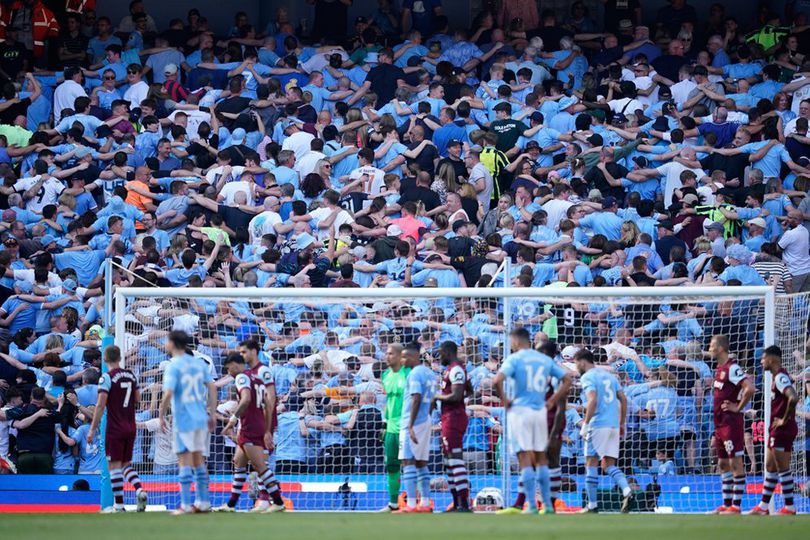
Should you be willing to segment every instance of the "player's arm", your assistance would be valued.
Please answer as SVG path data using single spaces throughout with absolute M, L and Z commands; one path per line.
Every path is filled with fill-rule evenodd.
M 620 423 L 620 437 L 623 437 L 625 432 L 625 422 L 627 411 L 627 398 L 622 390 L 617 390 L 617 397 L 620 403 L 620 415 L 619 419 Z
M 419 409 L 421 404 L 422 394 L 420 393 L 412 393 L 411 396 L 412 400 L 408 428 L 410 438 L 413 443 L 418 443 L 414 429 L 415 422 L 418 415 Z
M 214 432 L 216 421 L 217 391 L 215 381 L 211 380 L 206 382 L 207 394 L 208 424 L 209 431 Z
M 274 447 L 273 434 L 275 428 L 274 423 L 274 412 L 276 407 L 277 397 L 275 386 L 273 383 L 266 386 L 266 391 L 264 396 L 265 404 L 264 408 L 266 429 L 264 437 L 265 446 L 268 450 L 272 450 Z
M 785 424 L 787 420 L 795 415 L 796 408 L 799 401 L 799 397 L 792 385 L 785 388 L 782 392 L 787 400 L 787 404 L 785 413 L 782 417 L 775 419 L 772 423 L 771 428 L 779 427 Z
M 164 385 L 163 396 L 160 403 L 159 410 L 159 414 L 160 426 L 162 431 L 167 432 L 168 430 L 168 424 L 166 420 L 167 413 L 170 405 L 173 394 L 173 390 L 172 390 Z
M 223 429 L 223 432 L 227 432 L 233 429 L 241 417 L 247 409 L 251 402 L 251 396 L 250 387 L 240 389 L 240 398 L 236 408 L 233 412 L 229 420 Z
M 588 427 L 591 420 L 596 413 L 597 401 L 597 395 L 595 390 L 592 389 L 586 392 L 587 402 L 585 409 L 585 416 L 582 424 L 581 433 L 584 438 L 587 434 Z
M 466 377 L 462 369 L 456 366 L 450 373 L 451 390 L 449 394 L 437 394 L 435 397 L 435 401 L 453 404 L 463 402 L 465 393 L 466 383 Z
M 568 394 L 572 383 L 570 374 L 565 373 L 560 380 L 557 390 L 546 402 L 546 407 L 550 408 L 556 405 L 561 406 L 564 408 L 566 403 Z
M 108 393 L 103 391 L 99 391 L 97 397 L 97 401 L 91 424 L 87 434 L 87 440 L 91 445 L 93 441 L 93 435 L 98 428 L 107 404 L 108 398 Z

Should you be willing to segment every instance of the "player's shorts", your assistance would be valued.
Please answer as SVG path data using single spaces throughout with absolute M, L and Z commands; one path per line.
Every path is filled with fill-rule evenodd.
M 399 451 L 400 447 L 400 433 L 386 432 L 384 436 L 384 460 L 386 468 L 397 469 L 400 467 Z
M 174 450 L 176 454 L 191 452 L 200 452 L 207 456 L 210 446 L 210 437 L 207 429 L 201 429 L 188 432 L 174 432 Z
M 465 411 L 460 414 L 456 414 L 450 415 L 446 418 L 442 417 L 441 428 L 441 438 L 442 448 L 445 455 L 450 455 L 455 449 L 459 452 L 463 451 L 463 438 L 468 425 L 468 418 Z
M 620 437 L 620 428 L 601 427 L 590 429 L 585 440 L 584 450 L 586 457 L 592 457 L 596 456 L 602 459 L 608 457 L 617 459 L 619 455 Z
M 134 433 L 127 436 L 120 436 L 112 437 L 108 435 L 105 439 L 105 450 L 109 461 L 116 462 L 131 462 L 136 434 Z
M 739 425 L 716 425 L 715 432 L 714 446 L 719 459 L 729 459 L 743 456 L 744 452 L 744 428 L 741 422 Z
M 768 441 L 768 448 L 784 452 L 789 452 L 793 450 L 793 445 L 798 433 L 798 426 L 794 422 L 792 425 L 788 425 L 773 429 L 770 430 Z
M 250 446 L 257 447 L 265 450 L 264 436 L 251 433 L 243 433 L 241 430 L 238 435 L 236 443 L 238 447 Z
M 507 422 L 512 435 L 512 443 L 516 452 L 545 452 L 548 445 L 548 437 L 547 412 L 545 407 L 539 410 L 521 406 L 514 406 L 507 412 Z
M 399 445 L 399 452 L 398 456 L 400 460 L 428 461 L 430 453 L 431 425 L 428 421 L 414 426 L 414 430 L 417 440 L 416 444 L 412 441 L 407 427 L 403 425 L 400 430 Z

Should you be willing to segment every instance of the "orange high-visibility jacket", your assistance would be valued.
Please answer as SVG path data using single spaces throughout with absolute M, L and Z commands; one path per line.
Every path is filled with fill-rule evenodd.
M 73 13 L 82 14 L 88 10 L 95 10 L 96 4 L 96 0 L 66 0 L 65 5 L 65 9 L 66 13 Z
M 40 0 L 36 0 L 32 7 L 32 23 L 33 51 L 34 57 L 38 58 L 45 54 L 45 41 L 46 39 L 58 36 L 60 27 L 52 11 L 45 7 Z M 0 3 L 0 42 L 5 41 L 5 30 L 11 23 L 15 11 L 23 7 L 23 2 L 18 0 L 9 7 Z

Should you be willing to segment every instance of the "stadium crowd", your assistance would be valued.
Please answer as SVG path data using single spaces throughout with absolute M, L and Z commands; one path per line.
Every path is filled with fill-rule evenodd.
M 313 288 L 773 285 L 778 293 L 810 292 L 810 57 L 810 12 L 758 10 L 757 21 L 737 21 L 722 4 L 714 4 L 706 21 L 684 0 L 674 0 L 656 13 L 642 12 L 638 1 L 620 2 L 575 2 L 563 9 L 537 9 L 536 1 L 485 2 L 470 28 L 452 28 L 439 1 L 378 1 L 378 8 L 340 32 L 347 2 L 315 1 L 314 27 L 300 27 L 282 7 L 264 29 L 239 11 L 228 34 L 214 35 L 202 13 L 192 8 L 185 20 L 155 21 L 137 0 L 117 26 L 82 1 L 79 9 L 53 13 L 41 0 L 0 5 L 0 72 L 4 102 L 0 103 L 0 275 L 0 405 L 0 455 L 10 455 L 20 472 L 96 472 L 104 456 L 87 438 L 100 375 L 105 273 L 111 259 L 115 286 Z M 187 331 L 218 382 L 223 425 L 237 403 L 222 361 L 247 338 L 260 342 L 262 361 L 271 365 L 279 402 L 275 457 L 277 473 L 383 472 L 383 382 L 388 344 L 416 341 L 438 372 L 436 349 L 446 339 L 459 344 L 473 387 L 463 451 L 471 473 L 495 472 L 503 411 L 491 385 L 503 356 L 505 320 L 499 303 L 489 300 L 385 302 L 368 305 L 141 298 L 127 308 L 125 365 L 137 373 L 144 395 L 135 458 L 145 472 L 174 473 L 177 460 L 157 418 L 166 334 L 173 329 Z M 559 362 L 570 362 L 578 348 L 588 346 L 621 377 L 631 406 L 624 466 L 662 474 L 712 472 L 709 337 L 727 333 L 738 361 L 758 377 L 760 307 L 749 303 L 677 304 L 622 310 L 620 304 L 572 304 L 562 307 L 517 300 L 511 322 L 529 328 L 536 343 L 556 342 Z M 583 460 L 579 430 L 583 408 L 573 401 L 565 414 L 561 458 L 565 474 L 581 471 Z M 749 471 L 762 470 L 754 446 L 762 444 L 760 402 L 749 417 L 747 451 Z M 657 417 L 645 409 L 649 392 L 673 397 L 678 414 Z M 229 472 L 234 443 L 217 433 L 210 462 Z M 48 24 L 20 25 L 32 13 Z

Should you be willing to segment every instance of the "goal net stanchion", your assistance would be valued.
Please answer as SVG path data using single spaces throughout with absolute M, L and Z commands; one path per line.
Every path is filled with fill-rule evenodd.
M 791 467 L 795 477 L 796 505 L 798 511 L 805 513 L 810 512 L 810 431 L 810 357 L 810 292 L 787 295 L 780 295 L 775 297 L 774 324 L 774 341 L 783 351 L 783 365 L 793 378 L 794 386 L 799 398 L 797 409 L 798 436 L 794 445 Z M 781 496 L 778 492 L 771 503 L 782 505 Z
M 171 449 L 171 435 L 159 431 L 157 416 L 162 370 L 168 361 L 163 345 L 169 330 L 182 329 L 195 337 L 195 353 L 210 362 L 219 378 L 225 353 L 236 350 L 242 340 L 259 336 L 263 361 L 270 362 L 281 405 L 272 461 L 285 496 L 296 510 L 377 510 L 389 499 L 380 421 L 385 401 L 379 380 L 388 344 L 420 341 L 425 362 L 439 373 L 437 346 L 446 339 L 457 342 L 475 393 L 467 401 L 469 423 L 463 445 L 473 495 L 484 488 L 500 488 L 508 505 L 517 490 L 505 416 L 490 384 L 508 348 L 508 329 L 524 325 L 536 340 L 545 335 L 557 341 L 563 362 L 570 362 L 571 347 L 589 347 L 621 377 L 629 403 L 628 429 L 619 463 L 638 485 L 648 512 L 656 506 L 675 512 L 701 512 L 719 505 L 720 484 L 711 447 L 711 360 L 705 357 L 711 334 L 729 334 L 733 355 L 761 381 L 758 353 L 771 341 L 765 334 L 768 290 L 764 287 L 640 288 L 512 288 L 444 289 L 423 287 L 404 289 L 124 289 L 116 290 L 115 341 L 122 349 L 127 366 L 139 373 L 143 397 L 139 412 L 135 465 L 150 493 L 150 503 L 172 508 L 177 504 L 176 464 Z M 569 508 L 582 505 L 583 451 L 576 424 L 583 411 L 577 388 L 570 395 L 561 461 L 563 471 L 560 497 Z M 220 504 L 230 495 L 233 442 L 221 435 L 219 421 L 209 457 L 213 503 Z M 432 430 L 430 468 L 435 509 L 442 510 L 450 503 L 437 426 Z M 221 379 L 217 404 L 222 419 L 227 420 L 235 404 L 234 386 Z M 762 420 L 762 385 L 758 383 L 758 399 L 747 425 L 753 438 L 755 421 Z M 762 446 L 750 437 L 754 465 L 762 469 Z M 610 487 L 603 478 L 599 496 L 611 500 Z M 251 495 L 246 488 L 238 508 L 249 508 Z M 746 495 L 744 507 L 754 505 L 757 495 Z M 760 472 L 749 477 L 750 484 L 761 483 Z

